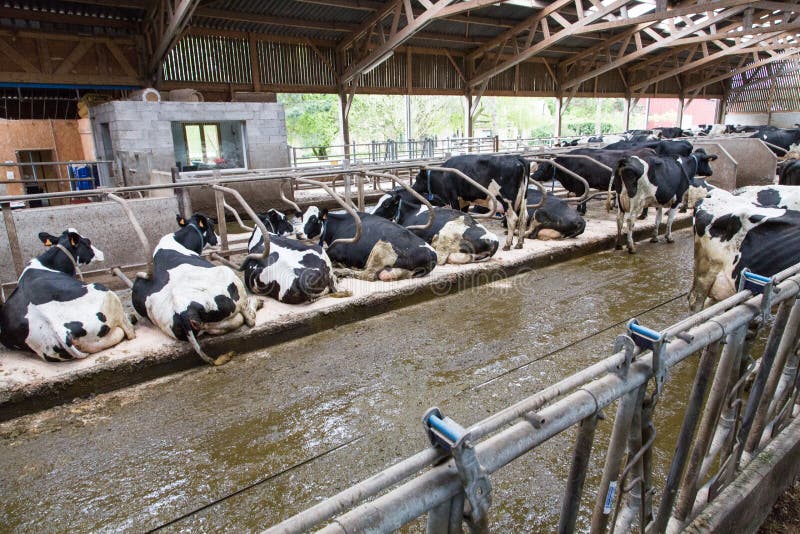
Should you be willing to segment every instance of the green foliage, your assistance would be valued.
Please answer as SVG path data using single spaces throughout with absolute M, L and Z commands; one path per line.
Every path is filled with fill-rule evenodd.
M 351 140 L 360 143 L 367 143 L 371 141 L 398 140 L 405 138 L 405 104 L 403 96 L 395 95 L 356 95 L 352 103 L 349 116 L 350 134 Z
M 339 132 L 339 117 L 338 113 L 339 100 L 337 95 L 325 94 L 278 94 L 278 101 L 284 105 L 285 110 L 288 144 L 296 146 L 306 146 L 325 147 L 333 144 L 336 137 Z M 314 153 L 319 157 L 324 157 L 323 151 L 318 154 L 319 150 Z

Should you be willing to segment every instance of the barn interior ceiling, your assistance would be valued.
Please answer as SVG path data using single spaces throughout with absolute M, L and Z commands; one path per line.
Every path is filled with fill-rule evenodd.
M 554 96 L 567 101 L 576 96 L 640 97 L 723 98 L 768 99 L 795 82 L 800 40 L 800 0 L 780 1 L 724 0 L 513 0 L 509 1 L 461 0 L 0 0 L 0 87 L 24 88 L 30 95 L 88 86 L 97 91 L 118 91 L 152 85 L 164 89 L 195 87 L 214 99 L 226 99 L 235 91 L 318 92 L 339 93 L 345 99 L 354 93 L 466 95 L 475 105 L 482 95 Z

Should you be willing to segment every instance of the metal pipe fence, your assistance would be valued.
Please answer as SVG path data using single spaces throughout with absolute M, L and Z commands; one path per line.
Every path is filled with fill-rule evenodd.
M 577 429 L 571 467 L 564 489 L 558 532 L 574 532 L 586 486 L 591 452 L 597 446 L 595 430 L 605 408 L 618 406 L 591 515 L 591 532 L 628 532 L 637 527 L 643 532 L 677 531 L 698 515 L 789 422 L 798 410 L 799 395 L 800 263 L 764 281 L 748 276 L 736 295 L 656 333 L 632 320 L 625 335 L 618 336 L 613 355 L 465 429 L 433 409 L 422 420 L 434 445 L 266 530 L 268 534 L 303 532 L 316 528 L 325 533 L 393 531 L 421 516 L 427 516 L 428 532 L 461 532 L 463 521 L 475 532 L 486 531 L 491 509 L 490 475 L 558 435 Z M 655 487 L 652 449 L 658 425 L 658 405 L 669 401 L 661 395 L 667 370 L 696 355 L 700 358 L 664 486 Z M 760 355 L 753 354 L 760 333 L 768 337 Z M 769 311 L 777 307 L 777 316 L 771 321 Z

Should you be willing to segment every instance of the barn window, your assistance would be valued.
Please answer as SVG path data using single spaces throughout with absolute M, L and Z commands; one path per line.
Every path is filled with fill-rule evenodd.
M 207 170 L 216 168 L 224 169 L 245 167 L 242 123 L 238 121 L 222 121 L 220 122 L 179 122 L 172 123 L 172 130 L 175 153 L 176 166 L 183 171 Z

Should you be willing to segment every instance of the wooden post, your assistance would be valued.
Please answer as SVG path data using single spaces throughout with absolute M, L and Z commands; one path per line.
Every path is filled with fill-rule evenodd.
M 254 33 L 248 31 L 248 35 L 250 58 L 251 74 L 254 93 L 262 90 L 260 71 L 260 65 L 258 51 L 258 43 Z
M 349 120 L 348 118 L 349 114 L 349 110 L 348 95 L 346 91 L 342 90 L 339 94 L 340 102 L 340 112 L 341 125 L 340 123 L 344 148 L 344 165 L 345 167 L 349 166 L 350 158 L 350 143 Z
M 625 99 L 625 117 L 624 130 L 627 131 L 630 129 L 630 125 L 631 103 L 631 99 L 628 94 Z
M 679 98 L 679 111 L 677 125 L 679 128 L 683 128 L 682 123 L 684 115 L 685 105 L 685 99 L 682 95 Z
M 472 109 L 473 96 L 470 90 L 466 95 L 466 137 L 472 138 L 474 134 L 474 127 Z
M 14 267 L 17 277 L 21 275 L 24 265 L 16 228 L 10 203 L 3 203 L 1 207 L 10 249 Z M 0 196 L 5 196 L 7 193 L 7 188 L 5 184 L 0 184 Z
M 562 110 L 563 100 L 561 95 L 555 96 L 555 118 L 556 120 L 554 130 L 554 137 L 560 138 L 562 131 Z

